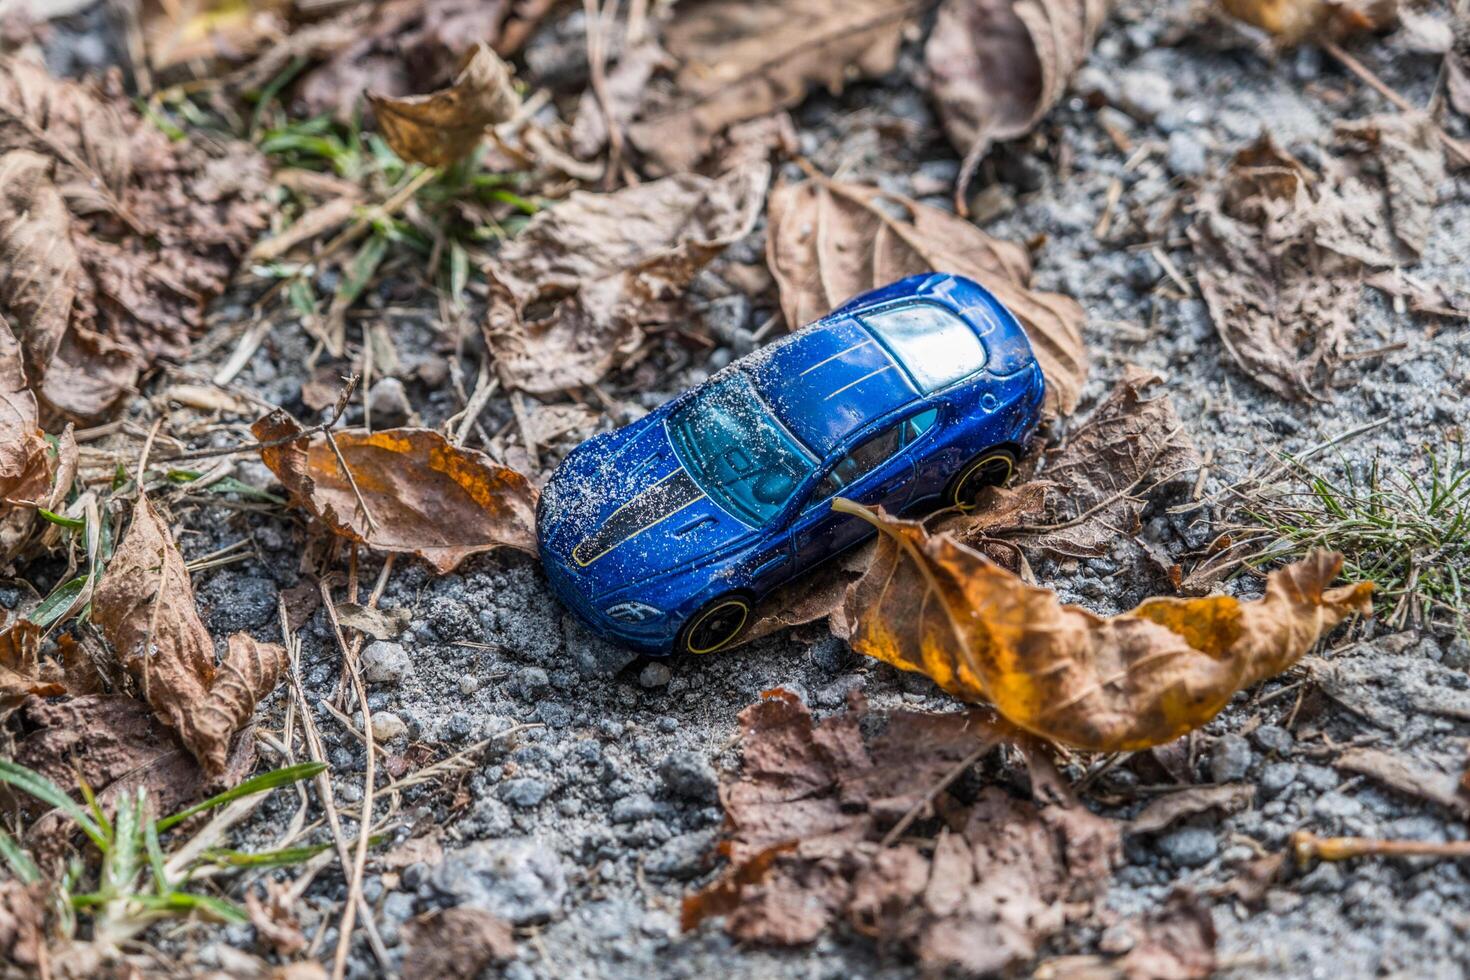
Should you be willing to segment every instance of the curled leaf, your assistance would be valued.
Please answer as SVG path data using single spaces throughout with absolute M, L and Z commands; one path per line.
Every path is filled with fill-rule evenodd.
M 968 176 L 993 143 L 1025 135 L 1060 98 L 1071 77 L 1085 60 L 1114 0 L 943 0 L 924 52 L 932 92 L 948 137 L 966 161 L 957 200 L 963 201 Z
M 400 157 L 431 166 L 446 166 L 472 153 L 487 128 L 510 119 L 521 103 L 512 82 L 512 68 L 482 42 L 471 50 L 450 88 L 420 96 L 392 97 L 372 94 L 368 97 L 387 142 Z
M 1263 599 L 1246 602 L 1224 595 L 1193 599 L 1152 598 L 1127 613 L 1106 619 L 1078 606 L 1063 605 L 1051 590 L 1034 587 L 945 534 L 931 535 L 918 523 L 893 519 L 843 500 L 834 506 L 869 520 L 883 533 L 869 573 L 849 590 L 844 610 L 854 649 L 905 670 L 920 672 L 963 700 L 989 703 L 1011 723 L 1053 741 L 1091 751 L 1132 751 L 1166 743 L 1212 719 L 1235 692 L 1287 669 L 1346 616 L 1371 611 L 1372 582 L 1327 589 L 1341 568 L 1342 556 L 1322 551 L 1270 574 Z
M 224 770 L 231 737 L 253 710 L 257 700 L 273 690 L 285 660 L 281 647 L 257 643 L 241 633 L 231 637 L 226 661 L 216 670 L 213 641 L 198 614 L 187 567 L 167 528 L 146 496 L 140 496 L 132 514 L 132 521 L 94 593 L 92 617 L 159 718 L 176 732 L 207 772 L 215 776 Z
M 412 428 L 334 433 L 334 438 L 348 469 L 345 473 L 323 434 L 307 436 L 290 415 L 278 409 L 256 422 L 251 430 L 263 443 L 291 440 L 261 449 L 261 458 L 291 494 L 293 500 L 336 533 L 382 551 L 417 554 L 442 573 L 450 572 L 469 556 L 507 546 L 535 555 L 535 491 L 522 474 L 492 462 L 483 453 L 454 446 L 436 431 Z
M 943 211 L 869 186 L 833 180 L 811 172 L 809 181 L 779 186 L 771 194 L 767 243 L 768 263 L 779 286 L 782 309 L 789 327 L 794 330 L 820 317 L 857 294 L 908 275 L 930 272 L 954 273 L 974 279 L 995 294 L 1021 321 L 1047 380 L 1047 403 L 1053 412 L 1068 413 L 1075 408 L 1087 370 L 1087 356 L 1080 330 L 1086 315 L 1080 305 L 1069 297 L 1030 289 L 1030 258 L 1020 245 L 991 237 L 967 221 Z
M 509 386 L 540 394 L 594 383 L 639 345 L 644 328 L 676 320 L 685 287 L 716 254 L 754 228 L 769 178 L 769 167 L 758 163 L 714 179 L 687 173 L 604 194 L 577 192 L 538 215 L 490 261 L 486 269 L 492 293 L 484 331 L 503 381 Z

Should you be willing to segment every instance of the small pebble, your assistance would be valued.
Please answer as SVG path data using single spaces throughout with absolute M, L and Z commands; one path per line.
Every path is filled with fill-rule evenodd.
M 372 713 L 372 731 L 375 741 L 382 743 L 390 742 L 403 737 L 407 734 L 408 726 L 399 716 L 391 712 L 384 711 Z
M 642 687 L 651 689 L 666 686 L 670 681 L 672 674 L 668 666 L 658 661 L 653 661 L 644 666 L 639 676 L 639 682 Z
M 1191 868 L 1203 866 L 1218 854 L 1218 844 L 1214 832 L 1205 827 L 1183 827 L 1162 836 L 1155 844 L 1159 853 L 1177 867 Z
M 379 640 L 371 643 L 364 649 L 361 658 L 363 676 L 368 682 L 377 684 L 394 685 L 401 683 L 404 678 L 413 672 L 412 663 L 408 654 L 402 645 L 392 642 Z
M 1252 733 L 1251 738 L 1261 750 L 1279 755 L 1285 755 L 1290 752 L 1294 743 L 1294 739 L 1290 732 L 1276 725 L 1262 725 Z
M 1268 763 L 1262 770 L 1258 784 L 1263 794 L 1268 798 L 1273 798 L 1281 794 L 1296 781 L 1298 774 L 1298 768 L 1293 763 Z
M 658 765 L 659 778 L 672 795 L 693 800 L 712 800 L 717 796 L 718 779 L 712 766 L 703 754 L 691 751 L 677 751 L 668 756 Z
M 375 424 L 385 424 L 400 423 L 408 420 L 412 411 L 404 385 L 398 378 L 386 377 L 373 384 L 368 397 L 369 410 Z
M 1212 780 L 1218 783 L 1234 782 L 1244 777 L 1252 762 L 1252 753 L 1247 740 L 1238 735 L 1228 734 L 1217 740 L 1212 748 L 1209 763 Z

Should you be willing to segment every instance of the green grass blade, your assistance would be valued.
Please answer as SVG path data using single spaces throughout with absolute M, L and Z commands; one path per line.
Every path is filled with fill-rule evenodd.
M 17 840 L 0 828 L 0 856 L 10 868 L 15 877 L 23 884 L 30 885 L 41 880 L 41 874 L 39 869 Z
M 45 508 L 37 507 L 37 513 L 48 522 L 72 530 L 81 530 L 85 528 L 85 520 L 80 518 L 73 518 L 55 513 Z
M 298 864 L 334 846 L 329 842 L 315 845 L 306 845 L 263 852 L 244 852 L 227 849 L 213 849 L 205 852 L 202 862 L 241 868 L 271 868 Z
M 82 574 L 58 586 L 40 603 L 35 608 L 28 617 L 31 622 L 41 627 L 48 627 L 58 620 L 71 606 L 87 584 L 90 577 L 86 574 Z
M 203 912 L 221 921 L 234 924 L 243 924 L 249 921 L 247 912 L 229 901 L 207 896 L 184 892 L 173 891 L 162 895 L 149 895 L 137 896 L 133 900 L 150 911 L 176 915 Z
M 64 813 L 74 821 L 100 849 L 106 849 L 107 841 L 101 829 L 89 814 L 54 783 L 45 777 L 20 764 L 6 760 L 0 760 L 0 781 L 17 789 Z
M 151 807 L 149 807 L 149 815 L 143 824 L 144 841 L 149 861 L 155 893 L 162 895 L 170 890 L 167 876 L 165 862 L 159 838 L 157 820 L 151 817 Z
M 269 791 L 315 776 L 327 768 L 325 763 L 306 762 L 299 763 L 253 777 L 228 790 L 163 819 L 158 821 L 157 828 L 160 833 L 199 813 L 204 812 L 246 796 Z

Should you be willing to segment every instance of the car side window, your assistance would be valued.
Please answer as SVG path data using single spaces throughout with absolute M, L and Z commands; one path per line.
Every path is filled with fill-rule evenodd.
M 931 408 L 913 416 L 902 424 L 903 438 L 903 444 L 907 446 L 915 441 L 932 427 L 937 418 L 938 412 L 937 408 Z
M 819 503 L 878 467 L 895 453 L 899 447 L 901 433 L 909 423 L 905 422 L 888 428 L 860 444 L 838 461 L 819 484 L 812 497 L 812 503 Z

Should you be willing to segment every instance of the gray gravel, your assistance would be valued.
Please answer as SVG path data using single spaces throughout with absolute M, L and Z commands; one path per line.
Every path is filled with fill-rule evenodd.
M 413 611 L 410 630 L 365 652 L 370 706 L 391 754 L 426 745 L 440 758 L 516 726 L 534 725 L 490 744 L 453 790 L 421 785 L 401 792 L 395 840 L 432 827 L 442 831 L 445 859 L 383 875 L 371 864 L 376 919 L 395 957 L 406 918 L 455 903 L 484 907 L 526 928 L 506 977 L 912 977 L 913 965 L 846 932 L 794 951 L 738 947 L 713 925 L 681 935 L 678 901 L 711 874 L 722 813 L 715 790 L 717 773 L 736 764 L 731 742 L 738 711 L 778 684 L 800 692 L 824 714 L 856 686 L 878 707 L 949 708 L 953 703 L 926 682 L 859 657 L 814 625 L 713 658 L 650 663 L 592 636 L 556 605 L 534 560 L 503 554 L 479 557 L 439 579 L 418 563 L 400 563 L 382 605 Z M 1352 346 L 1388 352 L 1344 365 L 1326 400 L 1286 404 L 1245 378 L 1223 350 L 1198 295 L 1181 298 L 1148 243 L 1157 243 L 1187 279 L 1194 265 L 1174 203 L 1266 127 L 1302 159 L 1314 160 L 1336 121 L 1385 111 L 1382 101 L 1311 48 L 1276 58 L 1217 25 L 1163 47 L 1188 4 L 1168 4 L 1124 3 L 1071 95 L 1024 145 L 1000 147 L 982 169 L 974 208 L 994 235 L 1038 242 L 1037 285 L 1073 294 L 1088 308 L 1093 370 L 1084 395 L 1096 401 L 1132 362 L 1160 372 L 1199 447 L 1215 454 L 1206 495 L 1247 473 L 1270 453 L 1298 451 L 1374 418 L 1388 423 L 1341 446 L 1340 466 L 1423 466 L 1422 450 L 1468 418 L 1470 342 L 1463 324 L 1428 325 L 1366 291 Z M 1325 655 L 1326 673 L 1298 671 L 1243 694 L 1189 742 L 1187 777 L 1200 782 L 1250 781 L 1260 788 L 1254 806 L 1226 818 L 1203 814 L 1129 847 L 1107 901 L 1122 916 L 1155 910 L 1179 886 L 1211 897 L 1227 974 L 1239 976 L 1460 976 L 1470 957 L 1470 884 L 1460 864 L 1366 860 L 1290 874 L 1255 910 L 1222 895 L 1246 861 L 1283 848 L 1292 831 L 1461 841 L 1467 832 L 1457 815 L 1333 766 L 1343 744 L 1375 745 L 1456 774 L 1463 769 L 1470 726 L 1445 698 L 1470 690 L 1470 644 L 1449 636 L 1368 634 Z M 918 51 L 910 45 L 899 73 L 836 98 L 817 93 L 796 111 L 805 151 L 815 164 L 944 206 L 957 163 L 923 98 L 909 85 Z M 304 530 L 292 516 L 186 509 L 184 547 L 192 557 L 249 536 L 259 557 L 195 576 L 210 628 L 273 637 L 276 591 L 295 584 Z M 688 350 L 671 339 L 654 359 L 608 385 L 648 408 L 752 348 L 752 332 L 774 312 L 771 294 L 746 298 L 720 279 L 719 262 L 697 284 L 714 350 Z M 458 408 L 447 387 L 414 372 L 446 355 L 430 306 L 415 314 L 396 305 L 385 316 L 405 366 L 401 378 L 376 383 L 370 398 L 378 422 L 411 412 L 433 425 Z M 1117 555 L 1094 562 L 1041 562 L 1035 573 L 1067 599 L 1113 613 L 1166 586 L 1120 545 Z M 1459 176 L 1445 181 L 1420 279 L 1470 289 L 1470 189 Z M 309 338 L 290 325 L 276 330 L 239 379 L 262 398 L 298 411 Z M 1438 64 L 1387 39 L 1357 42 L 1358 55 L 1416 104 L 1427 100 Z M 1093 806 L 1130 817 L 1149 799 L 1138 787 L 1171 779 L 1142 757 L 1106 773 L 1091 790 Z M 320 612 L 306 625 L 303 674 L 314 699 L 335 690 L 340 661 Z M 341 802 L 361 797 L 362 751 L 326 712 L 318 712 Z M 1147 514 L 1145 537 L 1180 552 L 1208 541 L 1213 511 Z M 323 873 L 299 912 L 309 931 L 325 928 L 330 949 L 343 879 Z M 1122 183 L 1120 206 L 1141 218 L 1102 243 L 1092 234 L 1114 179 Z M 264 806 L 248 838 L 270 842 L 297 805 L 285 794 Z M 238 332 L 250 315 L 244 295 L 216 306 L 216 331 Z M 1085 931 L 1057 940 L 1052 952 L 1095 951 L 1108 934 Z M 89 41 L 52 61 L 76 69 L 106 58 Z M 483 417 L 488 431 L 510 420 L 509 404 L 496 398 Z M 285 701 L 279 693 L 264 705 L 264 726 L 278 729 Z M 764 241 L 759 231 L 730 252 L 754 262 Z M 353 953 L 354 976 L 378 972 L 364 946 Z M 241 463 L 236 476 L 266 486 L 260 466 Z M 470 337 L 461 368 L 473 377 L 478 340 Z M 1104 120 L 1134 142 L 1125 152 L 1106 135 Z M 1071 159 L 1065 177 L 1055 167 L 1062 145 Z M 248 943 L 248 929 L 218 937 Z M 1463 139 L 1465 120 L 1447 122 Z

